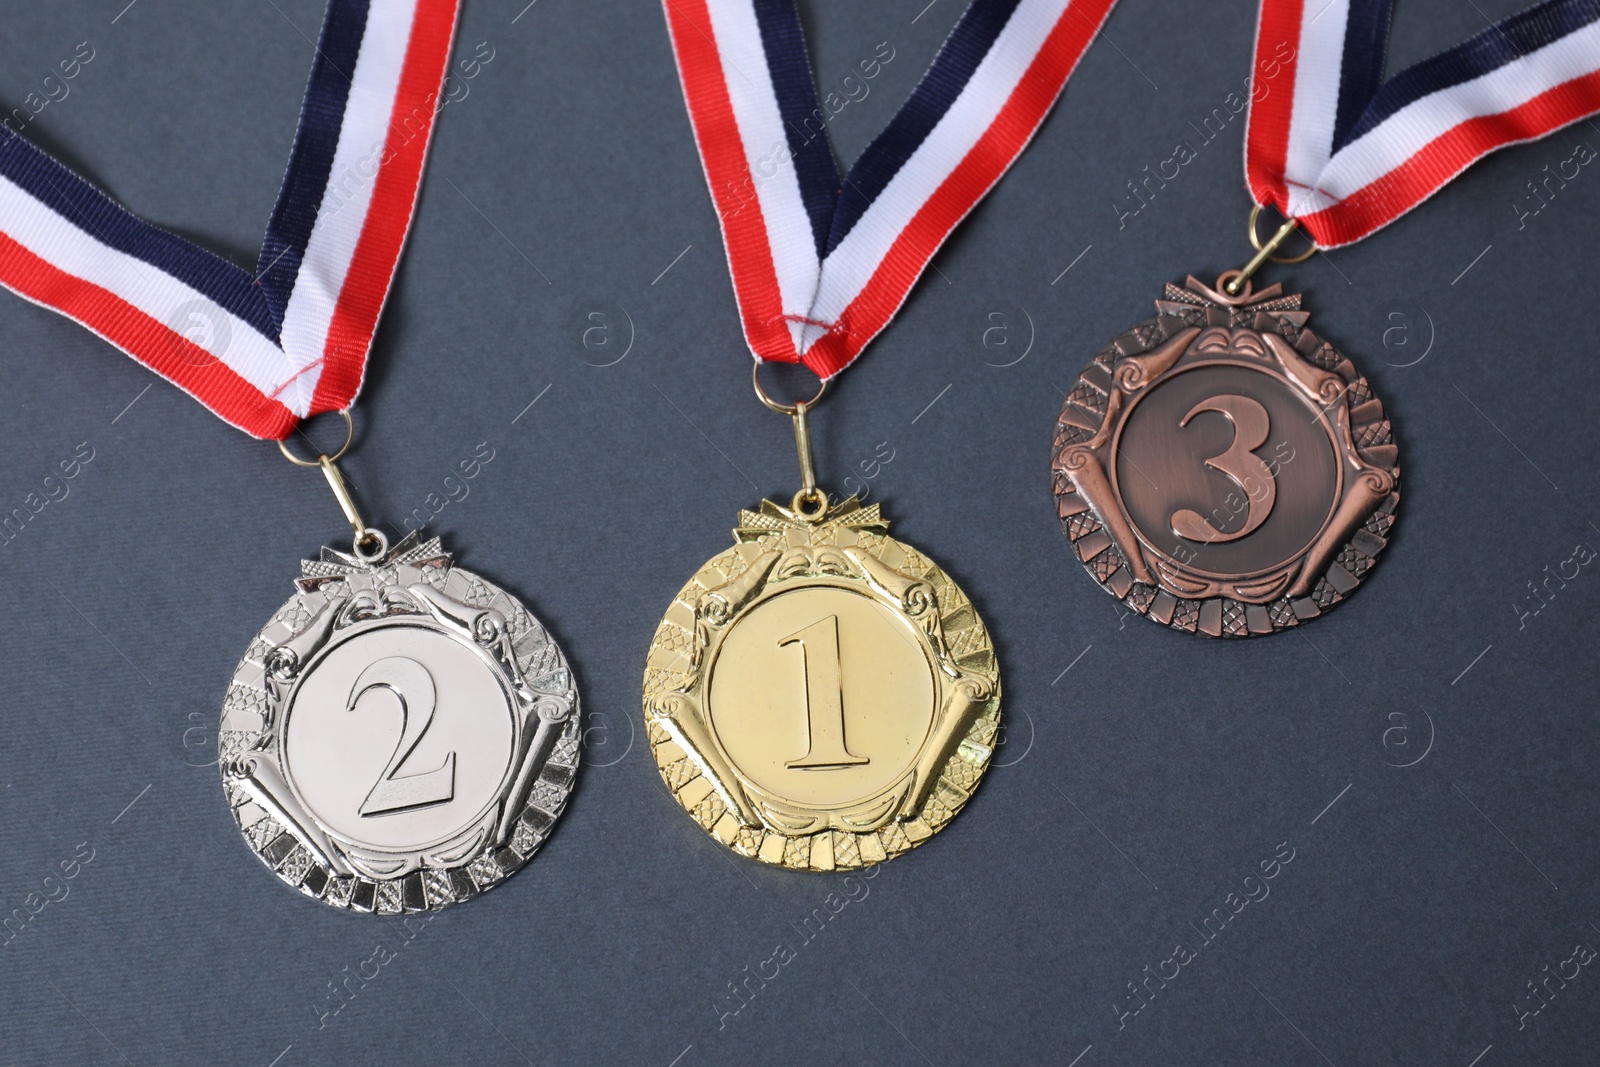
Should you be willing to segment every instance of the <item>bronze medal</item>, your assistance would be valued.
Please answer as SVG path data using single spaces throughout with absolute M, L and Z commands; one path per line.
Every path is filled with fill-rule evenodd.
M 1276 284 L 1256 292 L 1240 272 L 1228 272 L 1211 288 L 1190 277 L 1183 288 L 1168 284 L 1153 318 L 1137 324 L 1097 354 L 1062 404 L 1054 441 L 1053 484 L 1062 526 L 1078 558 L 1101 586 L 1133 609 L 1171 628 L 1212 636 L 1241 637 L 1272 633 L 1317 617 L 1353 593 L 1387 544 L 1399 498 L 1398 452 L 1383 406 L 1353 364 L 1309 329 L 1299 295 L 1284 295 Z

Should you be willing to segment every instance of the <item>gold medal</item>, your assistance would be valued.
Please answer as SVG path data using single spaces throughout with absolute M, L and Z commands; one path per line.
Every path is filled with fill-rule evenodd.
M 988 763 L 998 723 L 999 679 L 993 649 L 971 603 L 940 569 L 918 552 L 888 537 L 884 516 L 856 496 L 835 504 L 815 487 L 806 427 L 807 404 L 777 404 L 762 391 L 758 369 L 766 363 L 801 364 L 826 384 L 848 368 L 891 321 L 940 246 L 1024 150 L 1112 6 L 1110 0 L 1042 9 L 1006 26 L 1007 47 L 991 51 L 996 25 L 964 18 L 908 101 L 853 165 L 840 171 L 825 128 L 803 145 L 793 136 L 817 101 L 801 24 L 791 5 L 720 2 L 667 6 L 678 70 L 721 231 L 759 396 L 767 406 L 794 419 L 804 482 L 788 509 L 769 501 L 741 514 L 733 548 L 709 561 L 680 592 L 655 635 L 644 679 L 644 708 L 654 755 L 674 797 L 708 832 L 741 854 L 788 867 L 828 871 L 878 862 L 922 842 L 962 808 Z M 944 75 L 956 68 L 980 71 L 964 86 Z
M 805 485 L 787 508 L 765 500 L 757 511 L 740 511 L 734 546 L 708 561 L 673 599 L 651 643 L 644 678 L 644 712 L 655 762 L 675 800 L 710 834 L 740 854 L 790 868 L 825 871 L 869 865 L 918 846 L 939 830 L 965 805 L 990 762 L 999 721 L 1000 682 L 993 645 L 971 602 L 938 566 L 915 549 L 890 537 L 878 504 L 863 507 L 854 496 L 832 507 L 812 479 L 805 404 L 778 405 L 761 393 L 764 403 L 793 416 Z

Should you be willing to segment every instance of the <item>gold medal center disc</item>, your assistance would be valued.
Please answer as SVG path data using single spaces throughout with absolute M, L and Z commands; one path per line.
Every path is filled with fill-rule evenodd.
M 926 740 L 936 714 L 934 668 L 909 620 L 867 595 L 829 585 L 811 585 L 778 593 L 751 608 L 727 633 L 709 670 L 708 707 L 715 735 L 737 769 L 763 789 L 808 805 L 835 806 L 862 800 L 882 792 L 908 771 Z
M 889 537 L 878 506 L 863 507 L 853 498 L 819 515 L 807 515 L 764 501 L 759 511 L 741 511 L 735 547 L 710 560 L 675 597 L 654 637 L 644 673 L 644 711 L 654 758 L 675 800 L 710 834 L 741 854 L 793 869 L 832 870 L 876 863 L 916 846 L 942 828 L 965 804 L 989 764 L 999 721 L 999 676 L 992 643 L 972 604 L 943 571 L 916 550 Z

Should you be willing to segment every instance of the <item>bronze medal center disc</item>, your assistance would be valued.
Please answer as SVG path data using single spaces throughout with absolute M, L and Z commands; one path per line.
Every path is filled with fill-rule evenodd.
M 828 584 L 814 584 L 782 591 L 750 608 L 726 634 L 708 671 L 708 711 L 715 734 L 736 769 L 760 788 L 808 805 L 839 806 L 873 795 L 889 787 L 913 765 L 925 742 L 937 711 L 932 662 L 906 617 L 865 594 Z
M 1116 438 L 1110 473 L 1120 499 L 1140 539 L 1156 553 L 1185 564 L 1190 571 L 1227 576 L 1247 576 L 1275 569 L 1304 552 L 1328 521 L 1339 499 L 1341 474 L 1333 440 L 1323 415 L 1277 375 L 1234 363 L 1212 362 L 1189 365 L 1135 398 Z

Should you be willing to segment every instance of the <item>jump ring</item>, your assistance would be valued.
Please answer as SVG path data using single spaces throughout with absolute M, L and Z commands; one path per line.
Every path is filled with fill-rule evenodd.
M 309 461 L 298 457 L 291 452 L 284 440 L 279 440 L 277 444 L 283 456 L 296 466 L 307 468 L 320 467 L 324 459 L 333 463 L 344 455 L 352 443 L 354 431 L 353 418 L 349 407 L 338 411 L 345 421 L 346 435 L 342 444 L 334 454 L 319 457 Z
M 807 520 L 813 522 L 821 519 L 828 511 L 828 495 L 819 488 L 803 489 L 795 493 L 791 501 L 791 510 Z
M 1263 207 L 1258 204 L 1252 210 L 1249 220 L 1249 238 L 1252 245 L 1258 252 L 1264 248 L 1257 231 L 1257 224 Z M 1308 249 L 1301 254 L 1293 257 L 1287 257 L 1274 254 L 1269 257 L 1273 262 L 1283 264 L 1294 264 L 1302 262 L 1308 259 L 1319 250 L 1313 241 Z
M 766 407 L 774 412 L 792 417 L 797 414 L 797 405 L 783 404 L 775 400 L 765 391 L 759 376 L 761 361 L 757 360 L 752 363 L 752 382 L 757 396 Z M 804 405 L 808 410 L 814 407 L 826 391 L 828 383 L 827 379 L 821 379 L 817 393 Z
M 353 543 L 353 552 L 359 558 L 368 563 L 376 562 L 388 554 L 389 546 L 388 540 L 382 532 L 373 528 L 366 528 L 356 534 Z

